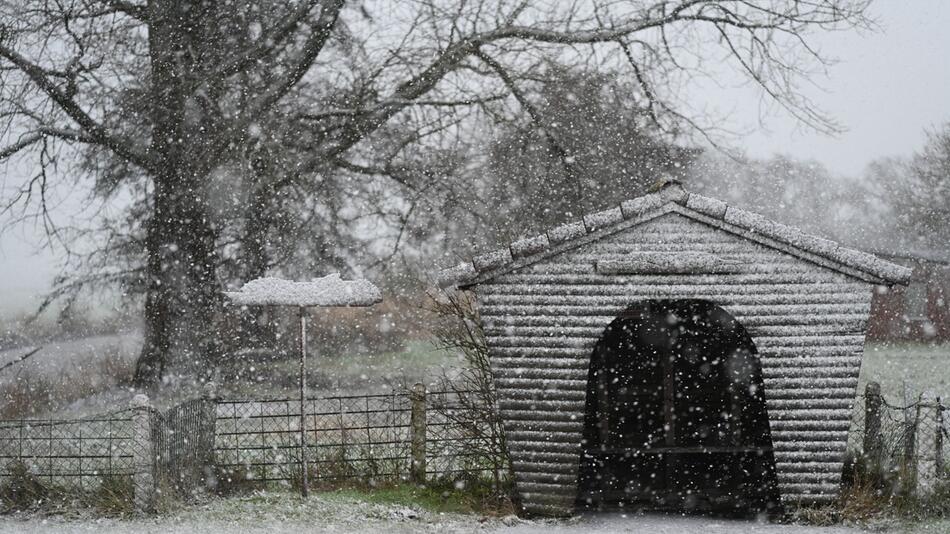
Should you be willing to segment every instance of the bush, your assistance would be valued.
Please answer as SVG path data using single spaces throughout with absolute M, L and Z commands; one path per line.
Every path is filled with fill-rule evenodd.
M 435 332 L 437 345 L 440 349 L 457 352 L 462 355 L 465 367 L 453 376 L 443 375 L 440 381 L 440 389 L 452 393 L 445 403 L 434 402 L 432 407 L 438 414 L 460 432 L 459 438 L 464 438 L 454 444 L 458 456 L 474 463 L 474 467 L 481 467 L 490 473 L 496 494 L 506 499 L 511 499 L 511 466 L 502 419 L 497 407 L 497 394 L 491 370 L 487 345 L 479 316 L 472 297 L 462 293 L 443 293 L 430 296 L 430 306 L 439 318 Z
M 245 494 L 264 489 L 267 486 L 265 482 L 251 476 L 246 468 L 241 467 L 233 468 L 224 468 L 216 466 L 212 480 L 210 485 L 216 495 L 221 496 L 228 496 Z
M 132 513 L 134 509 L 134 486 L 132 477 L 128 475 L 110 475 L 102 478 L 100 485 L 92 493 L 90 501 L 95 510 L 101 515 L 111 516 L 118 515 L 127 515 Z
M 0 499 L 3 505 L 3 513 L 9 513 L 34 509 L 49 503 L 54 495 L 54 492 L 35 476 L 23 462 L 17 462 L 10 466 L 7 481 L 0 489 Z
M 909 468 L 901 463 L 893 464 L 872 460 L 853 451 L 849 451 L 845 464 L 842 489 L 838 502 L 831 506 L 801 510 L 798 516 L 812 523 L 828 524 L 844 521 L 862 523 L 889 518 L 916 520 L 950 517 L 950 478 L 946 477 L 935 482 L 933 487 L 925 491 L 919 490 Z
M 27 511 L 54 513 L 89 508 L 94 509 L 99 516 L 117 516 L 130 514 L 134 508 L 134 489 L 132 477 L 128 475 L 113 475 L 102 477 L 95 489 L 87 490 L 54 486 L 34 475 L 24 463 L 17 462 L 10 466 L 5 484 L 0 487 L 0 499 L 3 514 Z

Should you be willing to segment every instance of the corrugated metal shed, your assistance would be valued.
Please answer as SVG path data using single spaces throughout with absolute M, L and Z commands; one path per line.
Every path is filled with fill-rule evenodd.
M 731 313 L 752 336 L 761 360 L 780 493 L 783 503 L 829 500 L 837 496 L 873 288 L 877 284 L 907 284 L 909 269 L 801 232 L 713 199 L 690 194 L 677 184 L 671 184 L 656 193 L 640 197 L 490 253 L 442 273 L 442 283 L 477 292 L 514 468 L 516 488 L 527 513 L 560 516 L 574 510 L 591 352 L 607 325 L 632 303 L 652 299 L 708 299 Z

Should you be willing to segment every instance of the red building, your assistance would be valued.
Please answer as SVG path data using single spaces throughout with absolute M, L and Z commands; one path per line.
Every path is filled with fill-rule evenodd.
M 872 301 L 867 338 L 874 341 L 950 342 L 950 259 L 928 254 L 890 254 L 877 251 L 875 254 L 913 269 L 913 276 L 909 286 L 878 287 Z

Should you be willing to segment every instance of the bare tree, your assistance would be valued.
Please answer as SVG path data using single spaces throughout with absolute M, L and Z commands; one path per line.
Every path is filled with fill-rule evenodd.
M 883 204 L 890 210 L 898 225 L 898 235 L 888 236 L 891 243 L 905 248 L 907 252 L 925 253 L 929 252 L 946 253 L 948 238 L 950 234 L 950 123 L 946 123 L 928 133 L 925 145 L 910 158 L 893 158 L 878 160 L 871 164 L 866 173 L 867 180 L 875 186 Z
M 144 294 L 145 340 L 135 377 L 139 385 L 155 385 L 171 368 L 192 376 L 215 358 L 215 323 L 226 256 L 234 251 L 221 237 L 227 231 L 252 244 L 264 204 L 278 210 L 291 190 L 300 198 L 324 183 L 351 185 L 371 198 L 380 179 L 406 193 L 398 211 L 405 220 L 413 202 L 438 186 L 438 176 L 417 165 L 419 149 L 458 139 L 477 120 L 500 113 L 531 113 L 518 98 L 516 88 L 535 73 L 540 55 L 567 65 L 624 64 L 639 91 L 635 102 L 662 130 L 689 126 L 711 136 L 716 130 L 682 104 L 669 81 L 674 73 L 700 75 L 704 66 L 694 58 L 723 58 L 803 123 L 826 131 L 836 126 L 798 92 L 795 85 L 826 61 L 807 41 L 813 31 L 866 25 L 867 0 L 801 0 L 788 2 L 736 0 L 657 0 L 635 4 L 588 0 L 569 2 L 414 0 L 408 2 L 324 0 L 221 2 L 206 0 L 45 0 L 0 2 L 0 115 L 3 119 L 1 158 L 32 161 L 36 171 L 6 195 L 7 208 L 24 210 L 51 224 L 46 194 L 54 181 L 74 176 L 88 178 L 111 199 L 122 193 L 130 208 L 122 217 L 105 218 L 121 238 L 95 242 L 93 273 L 62 281 L 67 291 L 91 281 L 124 283 Z M 262 134 L 280 146 L 296 147 L 290 159 L 276 160 L 284 171 L 240 182 L 238 206 L 248 213 L 245 233 L 223 228 L 234 219 L 215 219 L 214 186 L 244 161 L 254 168 Z M 330 236 L 333 217 L 327 217 L 318 230 Z M 108 260 L 124 256 L 130 260 L 117 269 Z

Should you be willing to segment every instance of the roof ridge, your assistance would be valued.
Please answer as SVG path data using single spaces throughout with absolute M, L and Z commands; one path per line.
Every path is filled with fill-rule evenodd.
M 687 192 L 678 181 L 667 181 L 658 191 L 625 201 L 616 207 L 584 215 L 581 220 L 562 224 L 536 236 L 517 240 L 502 248 L 474 256 L 472 260 L 440 271 L 438 281 L 440 286 L 464 285 L 523 258 L 542 253 L 558 245 L 647 214 L 671 203 L 701 215 L 790 246 L 801 251 L 821 257 L 870 275 L 887 283 L 907 284 L 913 270 L 865 252 L 843 246 L 834 241 L 806 233 L 797 228 L 773 221 L 759 214 L 731 206 L 721 200 Z

